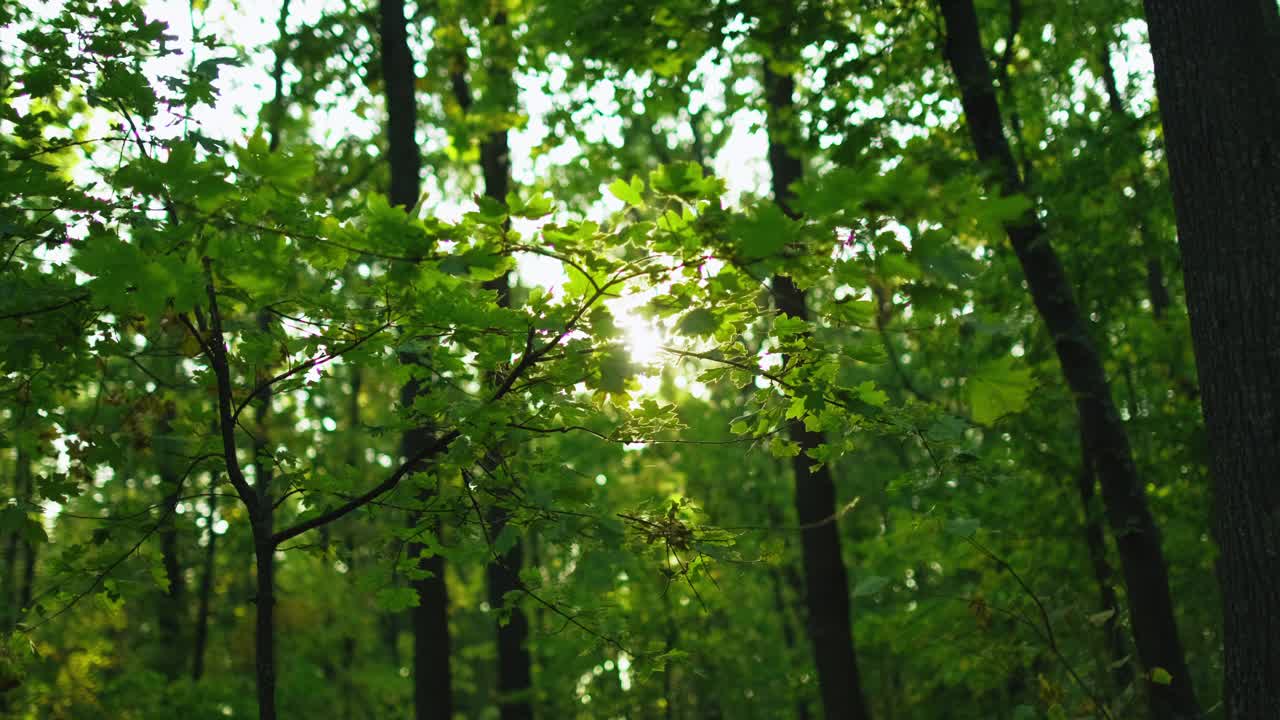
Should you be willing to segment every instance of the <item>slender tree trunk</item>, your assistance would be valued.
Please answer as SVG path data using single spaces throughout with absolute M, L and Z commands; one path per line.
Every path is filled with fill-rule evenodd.
M 175 407 L 167 407 L 157 429 L 157 436 L 153 441 L 153 449 L 166 493 L 161 510 L 164 518 L 158 533 L 162 560 L 168 584 L 167 590 L 160 599 L 157 622 L 162 634 L 163 654 L 164 660 L 162 670 L 171 680 L 181 674 L 181 655 L 183 646 L 183 620 L 185 597 L 185 574 L 181 563 L 176 511 L 183 479 L 179 475 L 174 463 L 179 449 L 172 436 L 172 422 L 176 415 Z
M 1190 319 L 1209 443 L 1214 495 L 1213 526 L 1220 553 L 1217 568 L 1223 597 L 1225 662 L 1224 700 L 1228 718 L 1280 718 L 1280 458 L 1280 243 L 1280 14 L 1273 0 L 1226 3 L 1201 0 L 1145 1 L 1173 192 Z
M 783 586 L 782 573 L 775 568 L 770 574 L 774 599 L 774 606 L 781 626 L 783 641 L 788 657 L 792 657 L 796 655 L 797 639 L 791 624 L 792 613 L 789 605 L 786 601 Z M 807 703 L 801 698 L 796 698 L 796 720 L 809 720 L 810 716 Z
M 1030 211 L 1020 219 L 1006 223 L 1005 228 L 1037 308 L 1052 338 L 1066 381 L 1076 399 L 1084 447 L 1099 477 L 1106 514 L 1120 553 L 1129 601 L 1129 612 L 1139 658 L 1146 671 L 1161 667 L 1173 677 L 1170 684 L 1147 684 L 1154 718 L 1197 718 L 1200 714 L 1178 632 L 1159 533 L 1147 504 L 1143 483 L 1139 478 L 1126 432 L 1116 408 L 1103 366 L 1062 265 L 1042 225 Z M 999 192 L 1006 195 L 1021 193 L 1025 189 L 1007 140 L 972 0 L 939 0 L 947 31 L 944 53 L 958 81 L 964 113 L 979 161 L 988 169 Z
M 1157 319 L 1162 319 L 1170 306 L 1171 300 L 1165 278 L 1165 272 L 1156 249 L 1156 239 L 1151 231 L 1148 221 L 1151 206 L 1150 197 L 1152 193 L 1148 183 L 1140 171 L 1131 178 L 1136 196 L 1132 203 L 1138 214 L 1138 231 L 1145 259 L 1147 287 L 1153 313 Z M 1104 39 L 1100 58 L 1107 101 L 1112 120 L 1112 127 L 1134 142 L 1138 140 L 1132 130 L 1133 120 L 1126 109 L 1118 87 L 1108 45 Z
M 23 565 L 18 592 L 18 603 L 17 607 L 20 613 L 31 606 L 34 589 L 34 578 L 39 546 L 27 540 L 23 540 L 22 544 L 23 552 Z M 19 455 L 18 473 L 21 484 L 21 497 L 23 503 L 30 503 L 33 496 L 34 488 L 30 455 L 22 451 Z
M 526 647 L 530 623 L 519 604 L 510 607 L 507 623 L 499 622 L 497 628 L 498 674 L 497 684 L 501 720 L 524 720 L 533 717 L 533 708 L 528 694 L 532 683 L 531 657 Z M 480 147 L 480 162 L 486 196 L 503 203 L 510 188 L 510 160 L 507 130 L 495 130 L 487 135 Z M 523 559 L 523 540 L 519 539 L 512 548 L 492 560 L 486 567 L 489 603 L 494 610 L 501 612 L 505 607 L 507 593 L 521 589 L 518 575 Z M 507 108 L 514 107 L 516 101 L 509 47 L 497 47 L 486 58 L 490 67 L 486 92 L 499 96 L 497 105 Z M 470 112 L 474 98 L 465 72 L 466 56 L 454 58 L 450 81 L 455 100 L 464 114 Z M 511 297 L 509 277 L 503 276 L 485 284 L 486 288 L 497 291 L 499 306 L 510 307 Z M 490 514 L 490 533 L 495 539 L 510 520 L 508 511 L 498 505 Z M 491 26 L 500 32 L 499 43 L 510 40 L 505 32 L 507 17 L 505 11 L 498 11 L 490 18 Z
M 830 719 L 859 720 L 871 717 L 864 696 L 854 645 L 847 574 L 841 553 L 837 523 L 819 522 L 836 514 L 836 491 L 828 464 L 811 471 L 812 460 L 804 454 L 824 442 L 823 436 L 806 428 L 802 421 L 788 422 L 788 435 L 802 450 L 792 461 L 795 485 L 795 504 L 801 526 L 802 558 L 806 586 L 807 624 L 814 653 L 825 717 Z M 783 139 L 786 120 L 794 111 L 794 81 L 792 77 L 775 74 L 766 67 L 764 81 L 768 115 L 769 143 L 768 152 L 774 198 L 781 209 L 793 218 L 797 215 L 790 206 L 793 184 L 800 180 L 803 170 L 801 162 L 787 147 Z M 772 282 L 774 298 L 779 311 L 794 318 L 809 319 L 804 293 L 785 275 L 775 275 Z
M 291 0 L 282 0 L 277 20 L 277 37 L 272 71 L 273 91 L 273 99 L 268 110 L 268 147 L 273 153 L 280 145 L 283 122 L 285 114 L 285 96 L 283 75 L 288 54 L 288 37 L 287 28 L 290 11 Z
M 13 529 L 8 532 L 5 539 L 4 574 L 5 582 L 2 589 L 3 595 L 0 599 L 4 604 L 0 608 L 0 630 L 10 630 L 19 618 L 22 607 L 21 593 L 18 581 L 18 574 L 21 544 L 19 530 Z M 13 497 L 20 502 L 26 497 L 24 474 L 25 453 L 19 448 L 16 453 L 13 477 Z
M 403 0 L 380 0 L 381 59 L 388 115 L 388 155 L 391 171 L 390 203 L 408 210 L 416 204 L 420 190 L 421 157 L 415 134 L 416 122 L 415 75 L 407 35 L 407 25 Z M 411 611 L 414 640 L 414 707 L 417 720 L 449 720 L 454 712 L 451 686 L 451 647 L 448 624 L 448 600 L 444 559 L 437 555 L 420 560 L 422 546 L 414 543 L 408 550 L 428 576 L 412 582 L 420 601 Z M 406 457 L 416 456 L 432 439 L 424 428 L 415 428 L 403 433 L 402 450 Z M 401 389 L 401 402 L 406 407 L 411 407 L 422 389 L 419 381 L 413 379 Z M 422 520 L 416 513 L 409 519 L 416 527 Z M 438 525 L 427 532 L 438 533 Z M 403 358 L 408 362 L 416 362 L 416 358 Z
M 498 624 L 498 693 L 501 720 L 527 720 L 533 717 L 533 709 L 528 694 L 531 687 L 531 660 L 526 644 L 529 632 L 528 618 L 518 604 L 512 604 L 507 622 Z M 523 546 L 518 543 L 486 567 L 490 607 L 501 613 L 506 604 L 506 594 L 521 589 L 517 574 L 523 559 Z M 506 512 L 495 512 L 490 523 L 490 532 L 496 538 L 502 531 L 508 519 Z
M 1107 558 L 1107 551 L 1104 533 L 1096 513 L 1095 502 L 1096 475 L 1088 455 L 1082 452 L 1082 465 L 1078 478 L 1078 491 L 1082 502 L 1084 514 L 1084 533 L 1092 568 L 1099 593 L 1099 611 L 1111 614 L 1101 625 L 1109 658 L 1110 674 L 1117 690 L 1123 690 L 1132 680 L 1131 666 L 1125 661 L 1128 654 L 1123 630 L 1120 624 L 1121 610 L 1113 583 L 1113 570 Z
M 217 541 L 218 536 L 214 529 L 217 505 L 217 496 L 211 493 L 209 499 L 209 511 L 206 517 L 206 526 L 208 537 L 205 549 L 204 564 L 199 591 L 197 615 L 194 631 L 192 666 L 192 679 L 197 681 L 201 679 L 204 672 L 209 622 L 214 585 Z
M 260 510 L 253 520 L 253 535 L 256 564 L 256 654 L 255 658 L 258 690 L 259 720 L 275 720 L 277 716 L 275 692 L 276 680 L 274 618 L 274 563 L 275 545 L 271 537 L 273 530 L 272 506 L 268 496 L 263 492 L 259 496 L 267 501 L 259 503 Z

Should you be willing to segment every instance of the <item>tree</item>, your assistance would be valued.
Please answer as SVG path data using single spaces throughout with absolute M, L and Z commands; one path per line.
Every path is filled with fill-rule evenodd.
M 1277 218 L 1280 214 L 1280 53 L 1280 10 L 1271 2 L 1243 3 L 1227 8 L 1204 2 L 1169 3 L 1147 2 L 1146 6 L 1177 218 L 1188 305 L 1212 461 L 1214 535 L 1221 552 L 1217 565 L 1224 606 L 1224 700 L 1228 718 L 1265 717 L 1280 712 L 1280 558 L 1280 528 L 1275 517 L 1280 495 L 1272 476 L 1279 461 L 1280 370 L 1274 348 L 1280 345 L 1276 275 L 1280 270 Z

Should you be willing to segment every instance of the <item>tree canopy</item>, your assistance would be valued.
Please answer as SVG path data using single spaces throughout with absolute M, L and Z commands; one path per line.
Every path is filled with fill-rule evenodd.
M 1280 711 L 1277 363 L 1280 177 L 1280 12 L 1270 1 L 1227 10 L 1206 2 L 917 0 L 896 2 L 518 0 L 346 3 L 317 0 L 64 0 L 0 5 L 0 478 L 1 504 L 0 716 L 20 718 L 878 718 L 1260 718 Z

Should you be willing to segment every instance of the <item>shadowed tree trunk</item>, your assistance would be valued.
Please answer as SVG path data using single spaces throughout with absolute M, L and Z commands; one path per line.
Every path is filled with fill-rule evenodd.
M 217 550 L 217 533 L 213 530 L 216 521 L 217 495 L 210 492 L 209 501 L 209 510 L 206 517 L 206 529 L 208 536 L 203 563 L 203 571 L 199 591 L 197 614 L 194 630 L 192 668 L 192 680 L 200 680 L 204 672 L 209 622 L 214 585 Z
M 1148 296 L 1156 319 L 1163 319 L 1172 301 L 1166 284 L 1164 269 L 1155 248 L 1156 240 L 1152 233 L 1147 217 L 1150 211 L 1152 191 L 1142 173 L 1138 171 L 1131 179 L 1135 194 L 1133 204 L 1139 214 L 1138 231 L 1146 263 Z M 1126 138 L 1134 142 L 1139 141 L 1132 129 L 1134 122 L 1126 109 L 1118 87 L 1108 45 L 1104 39 L 1100 56 L 1104 89 L 1111 117 L 1111 126 Z
M 828 464 L 812 470 L 812 460 L 804 453 L 825 442 L 822 434 L 807 429 L 801 420 L 788 422 L 788 435 L 802 450 L 792 460 L 795 488 L 795 504 L 801 526 L 802 558 L 806 591 L 807 627 L 814 653 L 825 718 L 859 720 L 870 717 L 856 658 L 850 612 L 848 580 L 841 552 L 837 523 L 822 521 L 836 514 L 836 491 Z M 772 189 L 776 203 L 789 217 L 798 217 L 791 207 L 792 185 L 802 179 L 803 165 L 785 144 L 787 124 L 794 111 L 794 79 L 764 69 L 764 87 L 767 106 L 769 139 L 768 159 L 772 175 Z M 805 294 L 786 275 L 775 275 L 771 281 L 777 310 L 792 317 L 808 320 Z
M 1067 276 L 1042 224 L 1031 211 L 1004 226 L 1022 269 L 1034 302 L 1052 338 L 1067 383 L 1075 398 L 1084 448 L 1101 483 L 1104 506 L 1120 554 L 1129 602 L 1129 612 L 1138 656 L 1146 671 L 1161 667 L 1173 677 L 1169 684 L 1147 683 L 1152 713 L 1157 718 L 1195 718 L 1201 716 L 1178 633 L 1159 533 L 1146 501 L 1143 483 L 1138 476 L 1128 438 L 1112 398 L 1110 385 Z M 964 113 L 979 162 L 987 169 L 993 188 L 1003 195 L 1021 194 L 1026 189 L 1007 140 L 972 0 L 939 0 L 946 25 L 945 57 L 958 80 Z
M 507 620 L 497 624 L 497 689 L 501 720 L 526 720 L 534 716 L 529 692 L 532 684 L 531 658 L 526 646 L 529 633 L 528 618 L 518 604 L 513 604 L 506 613 Z M 485 54 L 488 76 L 486 91 L 498 99 L 492 106 L 513 109 L 516 103 L 516 92 L 512 81 L 513 61 L 505 11 L 498 11 L 490 19 L 490 27 L 494 32 L 493 44 Z M 480 163 L 486 196 L 502 203 L 510 190 L 510 159 L 508 133 L 505 129 L 492 131 L 483 140 L 480 147 Z M 486 567 L 488 602 L 495 612 L 503 614 L 507 604 L 506 595 L 522 588 L 518 576 L 523 560 L 523 539 L 518 539 L 510 549 L 492 559 Z M 453 60 L 450 81 L 455 100 L 465 115 L 472 110 L 474 100 L 470 84 L 464 72 L 466 57 L 461 55 Z M 488 514 L 489 535 L 496 540 L 510 520 L 508 511 L 499 504 Z M 510 279 L 504 275 L 485 284 L 486 288 L 497 291 L 500 307 L 511 307 Z M 490 462 L 490 470 L 496 469 L 496 462 Z
M 1111 677 L 1117 690 L 1123 690 L 1132 680 L 1133 675 L 1130 664 L 1125 661 L 1128 655 L 1123 629 L 1120 624 L 1121 610 L 1113 583 L 1113 570 L 1107 558 L 1107 549 L 1102 527 L 1098 520 L 1095 504 L 1096 474 L 1088 455 L 1082 452 L 1082 465 L 1078 478 L 1078 491 L 1083 505 L 1085 538 L 1091 565 L 1099 593 L 1099 611 L 1111 615 L 1100 624 L 1111 667 Z
M 391 204 L 409 210 L 416 204 L 420 193 L 421 155 L 415 136 L 417 112 L 413 60 L 408 43 L 404 0 L 380 0 L 381 61 L 387 112 L 388 157 L 391 176 L 389 198 Z M 413 672 L 415 717 L 419 720 L 450 720 L 453 713 L 451 682 L 451 647 L 448 623 L 448 599 L 444 558 L 438 555 L 420 559 L 424 547 L 420 543 L 409 545 L 408 552 L 426 576 L 412 581 L 420 601 L 411 611 L 414 646 Z M 418 427 L 404 432 L 401 451 L 406 457 L 417 457 L 433 440 L 425 428 Z M 423 389 L 421 380 L 415 378 L 403 386 L 400 399 L 403 407 L 411 407 Z M 417 512 L 410 517 L 411 526 L 419 526 L 424 519 Z M 439 528 L 432 519 L 432 527 L 424 531 L 438 535 Z M 422 463 L 413 472 L 423 472 L 426 464 Z M 403 362 L 416 362 L 416 358 L 402 357 Z
M 178 448 L 172 437 L 172 422 L 176 415 L 176 407 L 167 407 L 158 428 L 158 437 L 152 442 L 160 472 L 162 485 L 166 493 L 161 510 L 164 518 L 158 532 L 162 561 L 169 587 L 160 599 L 157 623 L 162 635 L 164 661 L 161 670 L 171 679 L 181 674 L 184 622 L 185 576 L 179 555 L 179 535 L 176 520 L 176 509 L 183 481 L 175 464 Z
M 1220 551 L 1217 567 L 1224 609 L 1224 698 L 1227 718 L 1280 718 L 1280 481 L 1280 282 L 1280 66 L 1280 11 L 1273 0 L 1224 3 L 1201 0 L 1147 2 L 1146 8 L 1174 200 L 1192 334 L 1208 436 L 1214 495 L 1213 528 Z

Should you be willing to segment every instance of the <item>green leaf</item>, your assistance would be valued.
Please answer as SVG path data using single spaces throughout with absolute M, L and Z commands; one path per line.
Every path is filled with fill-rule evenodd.
M 867 380 L 857 386 L 858 395 L 861 400 L 869 405 L 879 408 L 885 407 L 889 399 L 887 394 L 883 391 L 878 389 L 873 381 Z
M 966 390 L 973 418 L 979 424 L 989 424 L 1007 414 L 1020 412 L 1026 408 L 1027 401 L 1036 386 L 1031 369 L 1019 366 L 1014 358 L 1006 356 L 987 363 L 967 379 Z
M 1115 614 L 1114 608 L 1088 615 L 1088 620 L 1092 625 L 1100 626 L 1109 621 Z
M 617 198 L 629 206 L 639 207 L 643 205 L 643 199 L 642 195 L 644 188 L 644 183 L 639 177 L 633 175 L 629 183 L 621 179 L 616 180 L 608 186 L 608 190 Z
M 697 308 L 686 314 L 679 322 L 678 329 L 681 333 L 688 335 L 706 336 L 714 334 L 720 325 L 720 318 L 712 311 L 705 308 Z
M 878 593 L 882 590 L 890 583 L 890 579 L 884 576 L 872 575 L 863 578 L 856 584 L 852 594 L 853 597 L 863 597 L 873 595 Z
M 789 218 L 772 202 L 758 208 L 755 213 L 747 217 L 740 217 L 734 220 L 731 227 L 732 233 L 736 237 L 743 256 L 748 259 L 760 259 L 778 254 L 794 237 L 796 230 L 795 222 Z
M 1162 667 L 1157 666 L 1150 669 L 1149 677 L 1152 683 L 1167 686 L 1172 684 L 1173 676 L 1167 670 Z

